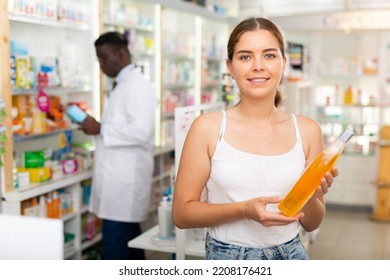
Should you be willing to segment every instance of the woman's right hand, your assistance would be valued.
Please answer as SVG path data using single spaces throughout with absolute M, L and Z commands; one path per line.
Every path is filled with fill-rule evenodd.
M 288 217 L 283 214 L 279 212 L 270 212 L 266 210 L 267 204 L 277 204 L 283 199 L 280 197 L 259 197 L 243 202 L 242 208 L 242 212 L 244 217 L 255 221 L 261 224 L 266 227 L 275 226 L 281 226 L 289 224 L 297 221 L 305 215 L 301 211 L 296 215 L 292 217 Z

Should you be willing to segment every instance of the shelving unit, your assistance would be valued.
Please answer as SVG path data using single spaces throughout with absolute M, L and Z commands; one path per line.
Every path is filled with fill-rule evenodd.
M 8 62 L 10 57 L 15 58 L 33 57 L 35 67 L 39 70 L 40 65 L 44 64 L 53 66 L 52 62 L 62 66 L 62 72 L 57 73 L 55 79 L 49 80 L 43 89 L 48 96 L 59 96 L 64 107 L 69 102 L 85 102 L 90 114 L 99 118 L 99 87 L 98 82 L 99 70 L 93 50 L 93 42 L 98 33 L 98 2 L 91 0 L 85 0 L 77 2 L 77 5 L 87 5 L 90 11 L 87 15 L 82 13 L 83 8 L 79 7 L 79 13 L 71 19 L 60 13 L 66 8 L 73 8 L 77 6 L 65 7 L 63 2 L 58 2 L 58 16 L 48 17 L 22 11 L 17 9 L 7 8 L 7 1 L 2 1 L 0 12 L 2 23 L 1 32 L 5 32 L 2 37 L 9 38 L 0 47 L 2 57 Z M 98 241 L 102 237 L 97 236 L 86 244 L 82 239 L 81 218 L 84 213 L 81 209 L 82 197 L 82 182 L 91 178 L 93 171 L 79 169 L 78 174 L 64 175 L 59 179 L 55 179 L 41 183 L 33 183 L 14 189 L 12 171 L 12 164 L 15 160 L 13 154 L 19 154 L 24 152 L 49 148 L 55 150 L 60 148 L 60 138 L 70 134 L 75 138 L 82 139 L 82 135 L 72 126 L 45 133 L 39 133 L 13 136 L 13 119 L 12 99 L 18 96 L 30 97 L 34 103 L 39 91 L 37 78 L 31 72 L 28 83 L 18 84 L 16 76 L 16 83 L 11 83 L 13 77 L 9 75 L 12 65 L 2 61 L 1 77 L 5 90 L 7 114 L 7 129 L 10 144 L 7 148 L 7 164 L 4 176 L 6 183 L 2 185 L 2 214 L 22 215 L 23 205 L 26 201 L 60 190 L 67 193 L 73 206 L 70 213 L 62 215 L 61 219 L 64 225 L 64 235 L 71 234 L 73 238 L 70 243 L 66 243 L 65 248 L 64 259 L 81 259 L 82 251 Z M 76 51 L 76 48 L 85 48 L 85 51 Z M 82 140 L 90 140 L 88 137 Z
M 72 194 L 73 208 L 73 213 L 64 215 L 61 219 L 64 223 L 65 232 L 71 233 L 75 235 L 74 246 L 69 250 L 65 251 L 64 259 L 80 259 L 82 254 L 82 250 L 88 248 L 100 240 L 101 236 L 97 235 L 94 239 L 86 242 L 83 242 L 81 238 L 81 216 L 85 212 L 81 210 L 87 207 L 82 205 L 82 187 L 80 183 L 85 180 L 92 178 L 92 171 L 86 171 L 75 175 L 68 175 L 61 179 L 38 184 L 33 184 L 28 188 L 3 194 L 3 207 L 2 211 L 6 214 L 21 215 L 23 201 L 24 201 L 59 190 L 64 189 L 68 190 Z
M 161 148 L 156 148 L 154 154 L 154 162 L 155 164 L 153 177 L 152 182 L 152 192 L 150 207 L 150 213 L 155 214 L 158 206 L 164 193 L 168 191 L 168 188 L 172 186 L 173 179 L 175 170 L 174 169 L 175 164 L 174 161 L 174 146 L 169 146 Z
M 5 58 L 10 58 L 9 35 L 8 4 L 7 1 L 2 1 L 0 4 L 0 24 L 3 28 L 0 28 L 0 36 L 5 39 L 0 41 L 0 55 L 1 59 L 0 68 L 0 78 L 2 95 L 5 105 L 5 109 L 7 116 L 11 116 L 11 85 L 10 64 L 10 60 Z M 7 151 L 4 156 L 4 167 L 0 169 L 1 171 L 0 178 L 1 182 L 0 194 L 13 189 L 12 167 L 13 157 L 13 141 L 8 140 L 4 143 L 4 147 Z M 4 117 L 3 119 L 6 130 L 6 136 L 8 139 L 12 139 L 12 119 L 9 117 Z
M 284 80 L 280 88 L 281 89 L 282 97 L 283 103 L 282 101 L 283 110 L 290 113 L 294 113 L 300 115 L 311 117 L 315 116 L 315 112 L 314 87 L 312 81 L 297 81 L 291 82 L 287 80 Z
M 200 103 L 202 104 L 219 102 L 223 101 L 223 74 L 227 73 L 226 60 L 227 56 L 226 52 L 226 48 L 229 32 L 229 26 L 220 22 L 207 19 L 202 19 L 202 49 L 201 72 L 201 98 Z
M 376 189 L 376 202 L 374 212 L 372 216 L 373 219 L 381 221 L 390 221 L 390 156 L 390 126 L 382 126 L 380 133 L 380 139 L 378 142 L 378 167 L 377 178 L 373 184 Z
M 377 166 L 379 131 L 382 126 L 390 121 L 388 117 L 388 109 L 389 95 L 385 91 L 386 84 L 385 79 L 385 73 L 381 70 L 386 62 L 386 57 L 382 56 L 382 62 L 377 59 L 387 46 L 384 42 L 382 31 L 370 31 L 355 31 L 348 35 L 338 32 L 329 32 L 321 34 L 320 65 L 317 69 L 317 91 L 316 95 L 317 119 L 322 126 L 325 137 L 325 144 L 330 142 L 347 126 L 355 131 L 355 135 L 345 151 L 338 164 L 340 175 L 336 182 L 335 187 L 327 198 L 328 203 L 374 208 L 376 192 L 371 183 L 377 178 Z M 331 51 L 340 47 L 334 43 L 345 46 L 342 50 L 337 52 L 337 56 Z M 347 89 L 351 85 L 353 92 L 352 96 L 347 96 Z
M 129 48 L 132 55 L 132 59 L 136 66 L 140 67 L 142 72 L 146 78 L 156 85 L 160 83 L 159 70 L 159 53 L 160 43 L 156 40 L 158 24 L 158 19 L 160 11 L 159 5 L 153 5 L 140 1 L 108 0 L 103 0 L 103 32 L 116 31 L 126 34 L 129 41 Z M 156 86 L 156 94 L 159 98 L 159 88 Z
M 200 45 L 196 42 L 201 42 L 200 31 L 201 25 L 200 18 L 195 14 L 185 13 L 169 7 L 163 7 L 161 18 L 162 25 L 161 29 L 162 55 L 161 73 L 162 77 L 161 96 L 161 129 L 163 142 L 170 145 L 174 144 L 174 124 L 173 111 L 177 107 L 192 105 L 200 103 L 200 64 L 201 54 Z
M 109 86 L 108 80 L 101 75 L 95 56 L 93 44 L 99 32 L 111 30 L 127 31 L 132 39 L 131 48 L 135 64 L 143 69 L 144 74 L 153 83 L 160 105 L 157 109 L 156 122 L 155 160 L 156 164 L 153 181 L 153 195 L 150 207 L 151 217 L 144 229 L 153 229 L 157 223 L 155 215 L 157 205 L 163 192 L 171 185 L 174 172 L 174 108 L 178 106 L 201 104 L 202 88 L 205 93 L 219 88 L 218 78 L 225 64 L 225 55 L 215 49 L 226 45 L 221 38 L 226 39 L 230 21 L 226 16 L 211 13 L 204 8 L 183 1 L 121 0 L 83 0 L 89 12 L 87 19 L 77 23 L 64 20 L 57 20 L 20 13 L 8 14 L 7 1 L 2 1 L 0 12 L 1 29 L 0 35 L 10 41 L 19 41 L 28 46 L 28 53 L 37 56 L 38 62 L 57 55 L 57 49 L 66 50 L 73 54 L 68 61 L 77 61 L 77 70 L 72 77 L 78 77 L 77 82 L 46 87 L 45 92 L 50 96 L 55 95 L 61 97 L 61 103 L 85 101 L 94 116 L 99 120 L 101 111 L 104 92 Z M 13 96 L 31 96 L 35 98 L 38 92 L 37 87 L 15 88 L 11 86 L 9 73 L 10 65 L 2 61 L 1 68 L 2 93 L 6 96 L 7 120 L 7 132 L 10 139 L 5 160 L 9 164 L 5 165 L 2 187 L 3 206 L 1 212 L 21 215 L 22 201 L 58 190 L 65 189 L 71 193 L 75 204 L 74 213 L 62 217 L 65 231 L 75 233 L 74 248 L 65 252 L 64 259 L 81 259 L 82 252 L 100 240 L 99 234 L 87 242 L 82 241 L 82 217 L 88 213 L 87 206 L 81 205 L 80 182 L 91 177 L 91 171 L 81 172 L 75 175 L 66 176 L 61 179 L 34 185 L 17 190 L 13 189 L 12 173 L 13 151 L 20 152 L 48 147 L 55 149 L 61 134 L 71 134 L 74 139 L 85 140 L 84 135 L 72 127 L 48 133 L 12 137 L 12 116 L 11 112 Z M 166 106 L 165 97 L 167 92 L 181 92 L 180 97 L 183 102 Z M 1 40 L 0 45 L 1 57 L 10 57 L 10 47 L 6 40 Z M 202 77 L 202 67 L 212 69 L 212 73 Z M 88 50 L 87 55 L 82 51 L 73 51 L 82 47 Z M 213 102 L 220 99 L 214 96 L 206 102 Z M 176 75 L 171 75 L 176 69 Z

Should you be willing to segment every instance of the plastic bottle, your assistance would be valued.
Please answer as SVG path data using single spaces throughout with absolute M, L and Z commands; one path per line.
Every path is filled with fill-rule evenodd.
M 18 170 L 17 172 L 16 162 L 14 160 L 13 165 L 13 170 L 12 168 L 13 176 L 13 186 L 14 190 L 17 190 L 19 187 Z
M 302 175 L 280 203 L 278 207 L 281 212 L 287 216 L 295 216 L 302 208 L 315 192 L 320 184 L 321 178 L 323 178 L 326 172 L 330 171 L 335 165 L 347 142 L 350 140 L 354 133 L 349 129 L 345 129 L 336 140 L 332 143 L 316 157 L 314 161 L 307 167 Z
M 53 205 L 52 211 L 53 215 L 53 218 L 60 218 L 61 216 L 61 203 L 59 193 L 56 191 L 54 192 L 53 193 L 52 201 Z
M 159 229 L 159 237 L 162 239 L 167 239 L 173 237 L 173 232 L 172 211 L 172 207 L 170 201 L 168 201 L 168 196 L 163 196 L 159 206 L 158 209 Z
M 86 225 L 86 239 L 89 240 L 93 239 L 93 238 L 96 234 L 96 218 L 93 214 L 89 213 L 88 213 Z
M 38 217 L 47 217 L 47 212 L 46 199 L 44 195 L 42 195 L 39 197 L 38 212 Z
M 52 195 L 53 194 L 49 193 L 46 200 L 46 205 L 47 217 L 50 218 L 54 218 L 53 203 Z

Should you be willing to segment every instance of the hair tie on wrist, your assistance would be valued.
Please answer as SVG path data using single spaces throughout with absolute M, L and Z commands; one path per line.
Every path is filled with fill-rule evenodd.
M 245 215 L 244 207 L 246 202 L 248 201 L 243 201 L 241 204 L 241 212 L 244 219 L 249 220 Z

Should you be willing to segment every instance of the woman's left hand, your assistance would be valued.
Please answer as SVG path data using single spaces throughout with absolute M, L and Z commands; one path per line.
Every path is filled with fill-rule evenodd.
M 323 196 L 328 192 L 334 181 L 334 178 L 338 176 L 339 174 L 339 172 L 337 168 L 336 167 L 332 169 L 331 172 L 326 172 L 325 176 L 321 179 L 321 183 L 318 187 L 312 198 L 319 198 Z

